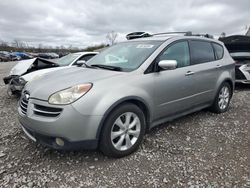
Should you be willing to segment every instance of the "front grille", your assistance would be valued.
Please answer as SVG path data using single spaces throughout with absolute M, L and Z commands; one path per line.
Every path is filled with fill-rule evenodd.
M 62 109 L 61 108 L 57 108 L 45 106 L 36 104 L 34 104 L 34 110 L 33 108 L 34 114 L 41 116 L 48 117 L 55 117 L 59 116 L 62 111 Z
M 236 79 L 239 80 L 246 80 L 246 78 L 244 74 L 243 74 L 239 68 L 241 66 L 236 66 L 235 69 Z
M 22 95 L 19 103 L 22 114 L 25 115 L 27 114 L 27 111 L 29 102 L 29 98 L 30 96 L 28 92 L 26 91 L 24 91 Z
M 23 95 L 20 101 L 20 107 L 21 111 L 25 116 L 27 114 L 28 102 L 29 99 L 24 96 Z

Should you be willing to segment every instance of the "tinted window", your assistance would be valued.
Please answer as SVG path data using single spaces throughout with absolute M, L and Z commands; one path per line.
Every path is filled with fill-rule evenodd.
M 85 55 L 80 58 L 79 60 L 83 60 L 87 62 L 87 61 L 96 55 L 97 54 L 88 54 L 90 55 Z
M 214 43 L 212 43 L 213 46 L 215 51 L 216 59 L 222 59 L 224 52 L 223 47 L 221 45 Z
M 214 53 L 212 46 L 210 42 L 200 41 L 190 41 L 190 48 L 192 60 L 192 64 L 198 64 L 213 61 L 215 60 Z
M 190 65 L 190 61 L 189 50 L 188 42 L 186 41 L 182 41 L 184 42 L 179 42 L 174 44 L 169 47 L 160 55 L 159 60 L 176 60 L 177 62 L 177 67 L 184 67 Z

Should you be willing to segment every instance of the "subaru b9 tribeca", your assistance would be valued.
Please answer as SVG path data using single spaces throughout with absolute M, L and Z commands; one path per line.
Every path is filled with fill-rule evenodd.
M 234 88 L 235 67 L 234 62 L 223 44 L 218 41 L 201 37 L 187 36 L 148 36 L 148 37 L 131 40 L 114 45 L 110 47 L 92 59 L 83 67 L 73 67 L 48 74 L 26 85 L 22 93 L 18 109 L 21 126 L 26 135 L 33 140 L 56 149 L 92 149 L 99 148 L 105 155 L 113 157 L 121 157 L 129 154 L 136 150 L 141 142 L 146 131 L 159 124 L 207 107 L 216 113 L 222 113 L 227 111 Z

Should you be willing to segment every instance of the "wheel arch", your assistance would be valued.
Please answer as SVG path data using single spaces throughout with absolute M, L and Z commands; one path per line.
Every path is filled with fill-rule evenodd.
M 134 104 L 140 108 L 143 112 L 145 116 L 146 125 L 146 129 L 148 130 L 150 125 L 151 119 L 151 114 L 149 106 L 144 99 L 141 98 L 136 96 L 129 96 L 131 97 L 126 97 L 119 100 L 112 104 L 104 114 L 103 118 L 102 119 L 98 128 L 97 135 L 96 133 L 96 138 L 99 139 L 106 119 L 110 113 L 114 110 L 119 106 L 126 103 L 130 103 Z
M 234 86 L 235 88 L 234 82 L 230 79 L 229 78 L 225 79 L 222 83 L 226 83 L 225 82 L 229 84 L 231 88 L 231 97 L 232 97 L 234 90 Z

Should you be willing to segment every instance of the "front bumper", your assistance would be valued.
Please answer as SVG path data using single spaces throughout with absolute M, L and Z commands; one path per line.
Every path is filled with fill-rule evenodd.
M 28 81 L 23 80 L 25 79 L 20 78 L 20 76 L 11 75 L 11 76 L 4 77 L 3 80 L 6 85 L 9 84 L 9 88 L 12 92 L 13 93 L 21 93 L 21 91 L 22 91 L 24 87 L 27 82 Z
M 98 144 L 98 140 L 96 139 L 91 140 L 77 141 L 71 142 L 63 138 L 59 138 L 63 140 L 63 145 L 58 145 L 56 141 L 56 137 L 45 135 L 36 132 L 36 131 L 26 128 L 25 127 L 21 125 L 22 130 L 23 130 L 27 137 L 33 141 L 41 144 L 48 147 L 59 150 L 77 150 L 81 149 L 92 150 L 97 148 Z
M 9 84 L 9 83 L 12 78 L 12 76 L 6 76 L 8 77 L 4 77 L 3 80 L 6 85 Z
M 79 112 L 71 105 L 67 105 L 61 106 L 48 104 L 48 102 L 35 99 L 29 99 L 27 103 L 27 110 L 24 112 L 26 106 L 22 104 L 24 107 L 18 106 L 19 121 L 25 131 L 24 131 L 28 137 L 34 141 L 35 140 L 47 146 L 57 149 L 73 149 L 77 148 L 86 149 L 93 149 L 97 147 L 98 140 L 97 135 L 98 130 L 102 117 L 103 116 L 91 116 L 83 115 Z M 61 109 L 60 113 L 52 116 L 50 109 L 54 109 L 56 108 Z M 65 142 L 64 146 L 59 146 L 55 141 L 56 138 L 60 138 Z

